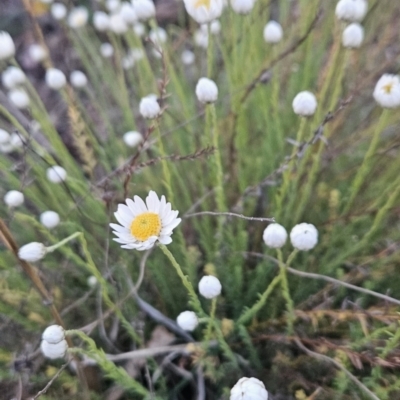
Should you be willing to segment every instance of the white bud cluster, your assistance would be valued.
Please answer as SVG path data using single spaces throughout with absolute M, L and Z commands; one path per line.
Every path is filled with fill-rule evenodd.
M 43 354 L 46 358 L 55 359 L 64 357 L 68 348 L 68 345 L 65 339 L 65 329 L 58 325 L 52 325 L 45 329 L 42 335 L 42 341 L 40 347 Z

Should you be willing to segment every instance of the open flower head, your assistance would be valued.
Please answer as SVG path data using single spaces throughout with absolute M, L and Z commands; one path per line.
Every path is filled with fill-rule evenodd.
M 197 22 L 201 24 L 207 23 L 212 21 L 220 17 L 222 13 L 224 4 L 223 0 L 184 0 L 185 7 L 189 15 Z
M 400 78 L 398 75 L 384 74 L 378 81 L 375 87 L 373 94 L 375 100 L 381 107 L 386 108 L 395 108 L 400 107 Z
M 154 246 L 156 241 L 166 245 L 172 242 L 171 236 L 174 228 L 182 221 L 178 217 L 178 211 L 171 210 L 171 203 L 167 203 L 164 195 L 160 200 L 154 191 L 150 191 L 145 203 L 139 196 L 134 196 L 133 200 L 131 199 L 126 199 L 126 204 L 119 204 L 117 212 L 114 214 L 120 225 L 116 224 L 110 224 L 114 234 L 117 236 L 114 240 L 122 245 L 121 248 L 132 249 L 136 249 L 140 251 L 147 250 Z

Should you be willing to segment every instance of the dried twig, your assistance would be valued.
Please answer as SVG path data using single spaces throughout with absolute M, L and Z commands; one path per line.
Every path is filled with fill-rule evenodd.
M 333 364 L 337 368 L 344 372 L 349 379 L 354 383 L 365 393 L 372 399 L 377 400 L 381 400 L 372 392 L 360 381 L 352 374 L 348 371 L 345 367 L 335 360 L 329 357 L 312 351 L 305 347 L 302 343 L 297 337 L 293 339 L 297 346 L 307 354 L 319 360 Z
M 40 397 L 40 396 L 45 394 L 50 387 L 54 382 L 61 374 L 69 364 L 69 362 L 68 362 L 63 365 L 62 366 L 57 372 L 46 385 L 46 386 L 35 395 L 32 400 L 35 400 Z

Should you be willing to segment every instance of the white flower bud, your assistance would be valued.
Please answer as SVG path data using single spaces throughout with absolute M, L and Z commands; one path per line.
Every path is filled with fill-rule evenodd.
M 55 20 L 61 20 L 65 18 L 67 14 L 67 9 L 65 5 L 61 3 L 53 3 L 51 7 L 51 14 Z
M 116 34 L 121 35 L 127 32 L 128 28 L 128 26 L 125 21 L 122 17 L 122 15 L 118 13 L 119 14 L 114 14 L 110 16 L 109 22 L 109 26 L 110 30 Z
M 24 143 L 23 137 L 20 135 L 22 134 L 16 133 L 15 132 L 10 135 L 10 143 L 13 148 L 13 149 L 17 149 L 23 147 Z
M 63 358 L 68 348 L 68 345 L 65 339 L 58 342 L 60 343 L 52 344 L 50 343 L 45 340 L 42 340 L 40 347 L 43 354 L 46 358 L 52 359 Z
M 162 28 L 160 27 L 155 28 L 157 29 L 152 29 L 149 34 L 149 36 L 150 40 L 154 42 L 155 44 L 160 46 L 161 45 L 167 41 L 167 35 L 166 31 Z
M 25 90 L 21 89 L 13 89 L 8 93 L 8 97 L 11 102 L 18 108 L 20 109 L 24 109 L 28 107 L 30 103 L 30 100 L 28 95 Z
M 92 275 L 88 277 L 87 282 L 87 283 L 90 288 L 94 288 L 98 283 L 97 278 L 93 275 Z
M 268 400 L 268 393 L 263 383 L 259 380 L 255 378 L 250 378 L 244 377 L 239 380 L 231 390 L 230 395 L 230 400 Z
M 78 29 L 83 27 L 87 24 L 89 14 L 87 9 L 84 7 L 81 6 L 74 8 L 70 13 L 68 17 L 68 25 L 73 29 Z
M 51 325 L 45 329 L 42 335 L 42 340 L 44 340 L 51 344 L 56 344 L 60 342 L 65 339 L 65 331 L 63 327 L 59 325 Z
M 4 60 L 13 57 L 15 54 L 15 45 L 12 38 L 9 33 L 4 31 L 0 31 L 0 60 Z
M 142 98 L 140 102 L 139 109 L 141 115 L 145 118 L 149 119 L 153 119 L 157 117 L 160 114 L 161 110 L 160 106 L 157 100 L 151 96 L 147 96 L 143 98 Z
M 114 50 L 113 46 L 109 43 L 102 43 L 100 47 L 100 51 L 101 55 L 105 58 L 109 58 L 113 56 L 114 52 Z
M 141 23 L 135 23 L 133 26 L 133 30 L 136 36 L 141 37 L 143 37 L 145 33 L 145 26 Z
M 108 30 L 110 25 L 110 20 L 109 15 L 102 11 L 95 11 L 93 15 L 93 24 L 96 30 L 103 32 L 104 31 Z
M 106 5 L 107 10 L 112 13 L 116 12 L 120 9 L 121 5 L 120 0 L 107 0 L 105 5 Z
M 212 299 L 220 295 L 222 287 L 220 282 L 219 279 L 214 276 L 210 275 L 206 275 L 208 276 L 203 276 L 199 282 L 198 286 L 200 294 L 204 297 L 208 299 Z
M 9 66 L 2 74 L 2 84 L 8 89 L 12 89 L 26 81 L 26 77 L 24 73 L 21 69 L 14 66 Z
M 191 311 L 185 311 L 181 313 L 180 313 L 177 318 L 177 322 L 178 326 L 184 330 L 189 331 L 193 331 L 197 326 L 199 322 L 197 317 L 195 313 Z
M 181 55 L 181 59 L 183 64 L 186 65 L 190 65 L 194 63 L 195 59 L 195 55 L 192 51 L 188 50 L 184 50 Z
M 138 18 L 139 19 L 145 21 L 155 17 L 156 11 L 155 6 L 152 0 L 133 0 L 133 4 L 134 10 Z
M 130 132 L 125 133 L 123 137 L 123 140 L 125 144 L 129 147 L 133 148 L 137 146 L 142 142 L 143 138 L 143 137 L 140 132 L 132 131 L 128 131 Z
M 293 110 L 297 115 L 306 116 L 311 116 L 315 113 L 317 106 L 317 102 L 316 98 L 314 94 L 308 91 L 302 91 L 296 95 L 292 103 Z
M 45 48 L 39 44 L 32 44 L 29 48 L 28 53 L 29 51 L 29 55 L 34 62 L 37 63 L 38 63 L 44 60 L 47 56 L 47 52 Z
M 199 29 L 194 33 L 194 41 L 195 45 L 202 48 L 207 49 L 208 45 L 208 34 L 207 30 Z
M 293 227 L 290 234 L 290 239 L 292 244 L 294 248 L 299 250 L 306 251 L 313 249 L 316 245 L 318 241 L 318 232 L 314 225 L 306 223 L 302 223 Z
M 342 36 L 342 43 L 344 47 L 349 48 L 359 48 L 361 45 L 363 41 L 364 37 L 364 30 L 362 26 L 360 24 L 356 23 L 352 23 L 344 29 Z
M 0 129 L 0 144 L 4 144 L 9 142 L 10 140 L 10 134 L 6 131 L 2 129 Z
M 8 207 L 17 207 L 23 204 L 24 202 L 24 197 L 23 193 L 20 192 L 15 190 L 10 190 L 12 191 L 7 192 L 4 197 L 4 201 Z
M 86 86 L 88 82 L 86 75 L 81 71 L 76 70 L 72 72 L 71 71 L 70 78 L 71 85 L 77 88 L 81 88 Z
M 58 213 L 49 210 L 44 212 L 40 215 L 40 221 L 42 225 L 49 229 L 52 229 L 56 227 L 60 222 L 60 218 Z
M 264 40 L 268 43 L 277 43 L 281 41 L 283 37 L 283 30 L 281 26 L 278 22 L 270 20 L 266 25 L 265 25 L 263 33 Z
M 60 183 L 66 180 L 67 176 L 67 173 L 65 169 L 60 166 L 56 165 L 47 169 L 46 174 L 48 180 L 53 183 Z
M 336 6 L 335 13 L 338 19 L 353 22 L 360 22 L 365 16 L 367 12 L 368 6 L 367 2 L 364 0 L 340 0 Z
M 145 57 L 145 53 L 144 53 L 143 49 L 139 48 L 132 48 L 134 49 L 130 49 L 130 54 L 132 57 L 134 61 L 138 61 L 144 58 Z
M 203 77 L 204 78 L 200 78 L 196 86 L 196 95 L 199 101 L 203 102 L 204 103 L 212 103 L 216 101 L 218 97 L 218 88 L 214 81 L 211 80 Z
M 65 74 L 60 70 L 55 68 L 49 68 L 46 72 L 45 79 L 46 83 L 51 89 L 58 90 L 65 86 L 66 82 L 67 82 Z
M 273 224 L 268 225 L 263 234 L 263 239 L 266 245 L 271 248 L 280 248 L 284 246 L 286 242 L 288 234 L 287 233 L 286 229 L 281 225 L 276 223 L 271 223 Z
M 200 2 L 197 0 L 184 0 L 184 4 L 187 12 L 194 20 L 200 24 L 208 23 L 220 17 L 222 13 L 224 5 L 223 0 L 211 0 L 207 2 Z
M 250 13 L 254 6 L 255 2 L 255 0 L 230 0 L 231 6 L 235 13 L 240 14 L 246 14 Z
M 127 24 L 132 25 L 138 21 L 138 17 L 136 12 L 135 9 L 132 4 L 127 3 L 123 3 L 120 10 L 120 14 L 124 20 Z
M 22 260 L 24 260 L 28 262 L 35 262 L 40 260 L 45 256 L 47 252 L 47 248 L 42 243 L 38 242 L 31 242 L 21 247 L 18 252 L 18 257 Z
M 210 23 L 210 33 L 214 35 L 216 35 L 220 33 L 221 29 L 221 24 L 219 20 L 215 20 Z M 208 24 L 201 24 L 200 29 L 207 34 L 208 34 Z
M 378 81 L 373 92 L 373 96 L 375 100 L 381 107 L 386 108 L 396 108 L 400 106 L 400 78 L 398 75 L 384 74 Z

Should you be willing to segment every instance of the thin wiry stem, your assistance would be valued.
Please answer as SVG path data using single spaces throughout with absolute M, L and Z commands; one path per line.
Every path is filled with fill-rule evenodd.
M 184 218 L 188 218 L 206 215 L 215 216 L 227 216 L 239 218 L 247 220 L 255 221 L 268 222 L 275 222 L 275 218 L 268 218 L 250 217 L 235 213 L 227 212 L 219 212 L 205 211 L 201 211 L 203 212 L 192 213 L 188 213 L 183 216 Z
M 307 348 L 303 345 L 299 339 L 295 338 L 294 341 L 299 348 L 309 355 L 317 359 L 333 364 L 337 368 L 344 372 L 349 379 L 354 383 L 365 393 L 372 399 L 377 400 L 381 400 L 372 392 L 360 381 L 352 374 L 348 371 L 345 367 L 335 360 L 329 357 L 312 351 Z

